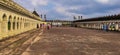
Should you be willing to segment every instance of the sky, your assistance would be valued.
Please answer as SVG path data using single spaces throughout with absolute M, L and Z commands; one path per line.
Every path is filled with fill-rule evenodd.
M 120 12 L 120 0 L 13 0 L 28 10 L 32 12 L 33 10 L 34 12 L 34 8 L 38 13 L 39 15 L 41 14 L 45 14 L 47 15 L 47 19 L 50 20 L 54 20 L 52 19 L 57 20 L 73 20 L 73 16 L 83 16 L 83 19 L 95 17 L 106 16 L 115 14 L 119 14 Z

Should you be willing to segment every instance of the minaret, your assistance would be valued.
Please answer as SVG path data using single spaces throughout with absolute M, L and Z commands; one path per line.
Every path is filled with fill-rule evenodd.
M 82 20 L 83 17 L 82 16 L 78 16 L 78 20 Z
M 73 15 L 73 19 L 76 20 L 76 17 L 74 16 Z
M 81 16 L 81 21 L 83 18 L 83 16 Z
M 44 16 L 45 22 L 46 20 L 46 13 Z
M 35 11 L 36 11 L 35 7 L 34 10 Z
M 78 16 L 78 20 L 81 20 L 81 16 Z
M 40 16 L 42 19 L 42 14 Z

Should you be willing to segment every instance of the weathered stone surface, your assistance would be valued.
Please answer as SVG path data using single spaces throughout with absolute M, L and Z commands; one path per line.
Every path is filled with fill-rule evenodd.
M 119 38 L 120 34 L 119 33 L 111 32 L 107 32 L 99 30 L 82 29 L 80 28 L 71 28 L 67 27 L 67 28 L 60 27 L 58 28 L 54 28 L 50 30 L 44 31 L 45 32 L 41 35 L 41 39 L 33 44 L 28 48 L 28 50 L 24 51 L 26 52 L 22 54 L 24 55 L 120 55 L 120 36 Z
M 31 12 L 27 10 L 20 5 L 16 3 L 12 0 L 0 0 L 0 41 L 6 39 L 6 38 L 10 38 L 10 37 L 24 32 L 38 28 L 40 28 L 40 24 L 44 23 L 46 23 L 41 21 L 43 20 L 39 17 L 35 15 Z

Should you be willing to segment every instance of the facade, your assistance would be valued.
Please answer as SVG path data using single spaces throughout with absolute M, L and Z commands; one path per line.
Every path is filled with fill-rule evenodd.
M 114 15 L 101 17 L 92 18 L 80 20 L 74 21 L 73 24 L 75 27 L 88 28 L 96 29 L 107 30 L 116 31 L 120 31 L 120 14 L 116 15 Z
M 37 16 L 31 12 L 27 10 L 13 1 L 11 0 L 0 0 L 0 40 L 6 38 L 10 37 L 11 36 L 19 34 L 25 32 L 29 30 L 36 29 L 39 25 L 40 27 L 41 22 L 42 24 L 42 19 L 38 16 Z

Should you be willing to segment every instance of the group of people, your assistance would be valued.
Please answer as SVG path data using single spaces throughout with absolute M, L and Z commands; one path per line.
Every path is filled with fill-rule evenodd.
M 43 30 L 48 30 L 52 28 L 52 25 L 50 24 L 46 24 L 42 23 L 44 24 L 40 24 L 40 28 L 45 29 Z
M 113 31 L 118 31 L 119 27 L 119 25 L 117 24 L 104 24 L 103 26 L 103 30 L 106 31 L 112 30 Z

